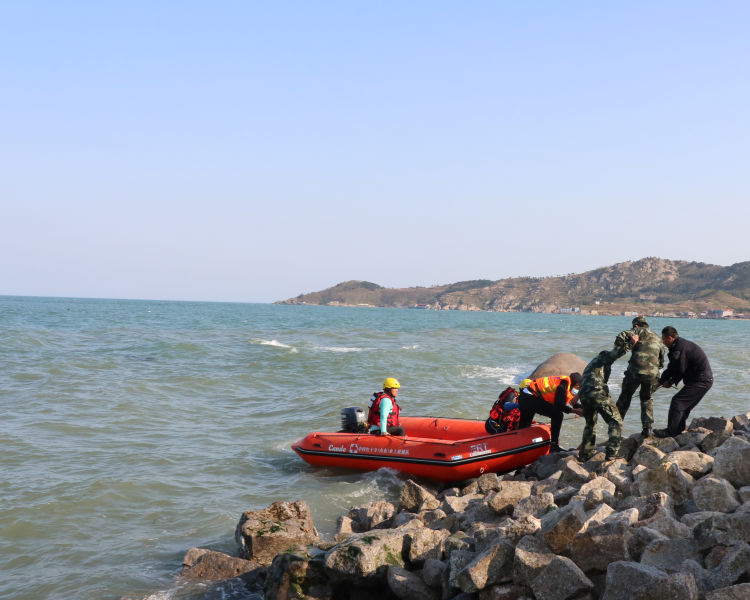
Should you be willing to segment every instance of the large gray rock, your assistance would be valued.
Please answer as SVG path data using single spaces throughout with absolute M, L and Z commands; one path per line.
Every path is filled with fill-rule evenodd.
M 593 589 L 593 584 L 573 561 L 565 557 L 555 556 L 549 563 L 534 579 L 530 584 L 536 600 L 565 600 L 575 597 L 584 592 Z
M 533 535 L 541 529 L 541 520 L 531 515 L 526 515 L 517 519 L 506 519 L 497 529 L 498 534 L 505 538 L 509 541 L 514 544 L 527 535 Z
M 750 596 L 750 583 L 743 583 L 713 591 L 707 592 L 705 595 L 705 600 L 747 600 Z
M 640 519 L 648 519 L 660 516 L 675 516 L 674 503 L 672 499 L 667 493 L 661 492 L 657 492 L 652 494 L 644 496 L 626 498 L 616 507 L 620 510 L 624 510 L 632 508 L 637 508 Z
M 648 444 L 642 444 L 636 451 L 631 458 L 631 462 L 635 465 L 642 465 L 649 468 L 655 468 L 662 464 L 666 455 L 665 453 L 655 446 Z
M 632 562 L 617 561 L 611 564 L 607 570 L 605 590 L 601 600 L 696 600 L 700 597 L 694 577 L 690 574 L 681 573 L 669 574 L 657 568 Z
M 740 487 L 750 485 L 750 443 L 738 437 L 732 437 L 723 444 L 717 451 L 714 457 L 715 459 L 713 471 L 716 476 L 729 480 L 736 487 Z
M 718 545 L 730 546 L 738 542 L 750 542 L 750 513 L 742 513 L 738 512 L 729 514 L 720 513 L 705 520 L 696 526 L 693 532 L 698 545 L 701 550 L 706 550 Z
M 351 508 L 347 516 L 352 520 L 352 531 L 356 533 L 369 531 L 369 530 L 379 526 L 387 526 L 391 523 L 396 511 L 395 506 L 387 501 L 379 500 L 366 505 Z
M 545 492 L 543 493 L 529 496 L 521 499 L 515 507 L 513 511 L 513 517 L 517 519 L 526 516 L 531 516 L 539 518 L 545 514 L 557 508 L 554 502 L 554 498 L 553 493 Z
M 529 586 L 539 573 L 546 568 L 555 556 L 545 544 L 534 536 L 526 536 L 520 540 L 516 546 L 513 567 L 513 581 L 518 584 L 522 585 Z
M 574 372 L 582 373 L 588 363 L 578 355 L 570 353 L 558 353 L 551 356 L 536 367 L 529 376 L 530 379 L 552 376 L 566 376 Z
M 424 487 L 411 480 L 407 480 L 401 490 L 399 500 L 399 509 L 415 513 L 423 511 L 436 509 L 441 506 L 441 502 L 428 490 Z
M 447 563 L 434 559 L 427 559 L 424 564 L 421 573 L 423 579 L 427 585 L 433 588 L 440 588 L 444 572 L 447 568 Z
M 408 560 L 410 564 L 418 567 L 423 565 L 427 559 L 443 560 L 445 540 L 450 536 L 449 530 L 435 530 L 426 528 L 412 530 L 406 534 L 406 538 L 408 549 Z
M 388 568 L 387 577 L 388 588 L 401 600 L 439 600 L 440 596 L 439 591 L 429 587 L 421 577 L 403 568 L 394 565 Z
M 270 565 L 276 555 L 293 547 L 309 545 L 320 540 L 313 524 L 312 515 L 308 505 L 303 501 L 295 502 L 276 502 L 265 509 L 257 511 L 245 511 L 241 517 L 235 531 L 235 538 L 239 546 L 241 557 L 255 561 L 263 565 Z
M 709 571 L 709 579 L 712 587 L 716 589 L 728 586 L 737 582 L 742 577 L 750 574 L 750 546 L 745 542 L 737 542 L 728 548 L 721 561 Z
M 206 580 L 215 581 L 223 580 L 237 577 L 241 578 L 247 587 L 256 585 L 257 589 L 262 589 L 265 578 L 266 568 L 255 562 L 227 555 L 223 553 L 201 548 L 191 548 L 183 559 L 180 577 L 186 579 L 202 581 Z
M 586 515 L 581 503 L 575 502 L 548 514 L 543 517 L 541 526 L 540 535 L 543 540 L 554 553 L 562 553 L 580 530 L 586 520 Z
M 513 583 L 507 583 L 488 587 L 479 592 L 479 600 L 520 600 L 531 597 L 532 592 L 530 588 Z
M 683 561 L 688 560 L 700 562 L 701 556 L 696 543 L 692 538 L 677 538 L 675 539 L 662 539 L 654 540 L 646 546 L 640 558 L 641 564 L 658 568 L 668 572 L 678 572 L 683 570 Z
M 693 487 L 692 494 L 693 501 L 699 510 L 704 511 L 734 512 L 740 505 L 737 490 L 724 478 L 707 476 L 697 481 Z
M 389 566 L 404 566 L 403 553 L 406 534 L 404 532 L 384 530 L 374 530 L 368 533 L 356 534 L 336 545 L 326 552 L 324 562 L 326 572 L 333 582 L 346 582 L 356 585 L 381 585 L 385 583 Z
M 677 451 L 671 452 L 664 457 L 666 461 L 677 464 L 681 470 L 695 478 L 700 478 L 712 470 L 714 461 L 713 457 L 701 452 L 680 450 L 682 451 Z
M 333 592 L 331 583 L 326 575 L 320 554 L 312 559 L 308 557 L 287 553 L 277 555 L 269 569 L 265 589 L 264 600 L 330 600 Z
M 515 553 L 515 549 L 508 541 L 500 540 L 497 544 L 480 553 L 458 573 L 457 578 L 460 589 L 465 592 L 470 593 L 478 591 L 495 584 L 511 581 Z
M 676 463 L 665 463 L 651 468 L 645 469 L 636 475 L 635 481 L 642 496 L 662 491 L 672 497 L 675 505 L 679 505 L 689 498 L 694 481 L 692 477 L 681 470 Z
M 610 563 L 621 560 L 626 561 L 630 560 L 630 556 L 627 543 L 629 536 L 629 524 L 622 521 L 613 521 L 592 526 L 578 533 L 570 543 L 569 550 L 569 556 L 584 572 L 599 571 L 604 572 Z
M 515 507 L 521 499 L 529 496 L 531 492 L 531 483 L 527 482 L 513 481 L 503 481 L 500 488 L 497 492 L 491 493 L 487 498 L 488 503 L 491 508 L 499 514 L 511 514 Z

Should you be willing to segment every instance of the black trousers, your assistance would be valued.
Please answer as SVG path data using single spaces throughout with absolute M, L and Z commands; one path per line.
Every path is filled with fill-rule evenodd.
M 520 393 L 518 400 L 521 415 L 518 428 L 524 428 L 530 426 L 534 417 L 538 413 L 550 418 L 551 422 L 551 443 L 556 445 L 559 441 L 559 436 L 563 419 L 565 413 L 561 410 L 556 409 L 553 404 L 549 403 L 542 399 L 530 394 Z
M 700 401 L 712 386 L 713 381 L 701 381 L 696 383 L 687 384 L 672 398 L 668 414 L 668 424 L 667 428 L 669 435 L 674 436 L 679 434 L 685 430 L 687 419 L 691 411 Z

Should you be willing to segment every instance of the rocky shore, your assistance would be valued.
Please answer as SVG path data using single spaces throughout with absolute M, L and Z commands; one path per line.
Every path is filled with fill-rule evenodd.
M 687 431 L 674 438 L 641 438 L 638 434 L 623 440 L 620 457 L 606 462 L 603 450 L 582 465 L 572 451 L 548 455 L 518 471 L 506 475 L 486 474 L 461 486 L 441 489 L 410 480 L 403 485 L 397 505 L 382 500 L 353 508 L 339 520 L 335 540 L 321 540 L 306 502 L 277 502 L 262 511 L 245 511 L 236 527 L 237 557 L 194 547 L 185 556 L 181 578 L 188 581 L 211 581 L 248 597 L 269 600 L 473 600 L 647 600 L 737 600 L 750 598 L 750 412 L 733 418 L 695 418 Z

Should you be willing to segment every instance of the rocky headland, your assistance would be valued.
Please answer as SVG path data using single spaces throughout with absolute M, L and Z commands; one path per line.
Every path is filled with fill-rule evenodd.
M 346 281 L 321 291 L 302 294 L 279 302 L 279 304 L 305 304 L 339 306 L 409 307 L 442 310 L 517 312 L 567 312 L 585 314 L 618 315 L 627 312 L 650 315 L 679 316 L 705 315 L 715 318 L 746 316 L 750 316 L 750 261 L 737 263 L 728 267 L 710 264 L 648 257 L 635 261 L 627 261 L 581 273 L 546 277 L 518 277 L 495 280 L 474 280 L 427 287 L 389 288 L 368 281 Z
M 396 505 L 382 500 L 355 507 L 340 518 L 334 539 L 321 540 L 306 502 L 276 502 L 264 510 L 244 512 L 236 528 L 237 557 L 194 547 L 185 556 L 181 579 L 188 581 L 210 581 L 253 598 L 269 600 L 513 600 L 737 600 L 750 598 L 750 412 L 730 418 L 698 418 L 677 438 L 645 438 L 635 435 L 623 440 L 619 458 L 607 461 L 602 450 L 582 465 L 572 451 L 546 455 L 523 469 L 505 475 L 487 474 L 456 487 L 438 488 L 428 483 L 407 480 Z

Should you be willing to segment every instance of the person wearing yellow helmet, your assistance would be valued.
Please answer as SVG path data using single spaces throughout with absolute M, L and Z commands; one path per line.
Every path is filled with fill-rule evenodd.
M 396 400 L 401 385 L 397 379 L 392 377 L 387 377 L 383 383 L 383 391 L 374 393 L 369 402 L 368 424 L 370 433 L 377 435 L 394 435 L 401 436 L 405 435 L 405 429 L 399 425 L 399 418 L 400 408 Z

